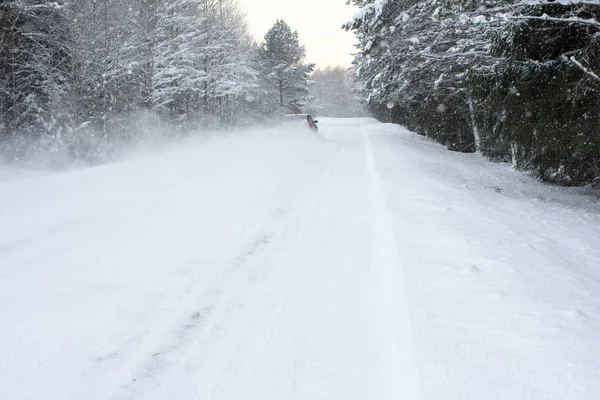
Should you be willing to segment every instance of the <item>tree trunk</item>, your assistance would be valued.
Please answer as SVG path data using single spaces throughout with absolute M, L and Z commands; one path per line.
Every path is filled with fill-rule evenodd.
M 516 142 L 512 142 L 511 144 L 511 148 L 512 162 L 514 169 L 517 170 L 519 169 L 519 160 L 518 155 L 519 147 L 517 143 Z
M 472 130 L 475 146 L 475 150 L 478 154 L 480 151 L 480 136 L 476 122 L 475 117 L 475 113 L 473 101 L 471 97 L 468 97 L 468 101 L 471 120 Z
M 282 109 L 284 105 L 283 102 L 283 81 L 281 80 L 279 81 L 279 85 L 280 103 L 280 107 L 282 107 Z

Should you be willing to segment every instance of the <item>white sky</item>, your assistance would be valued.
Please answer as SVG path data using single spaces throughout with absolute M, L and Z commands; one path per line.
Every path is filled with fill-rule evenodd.
M 349 66 L 352 59 L 351 54 L 354 50 L 353 45 L 355 41 L 353 33 L 344 31 L 341 26 L 352 18 L 356 11 L 354 7 L 345 5 L 345 0 L 240 0 L 241 7 L 247 12 L 247 19 L 251 30 L 257 41 L 262 42 L 265 34 L 278 18 L 284 19 L 293 29 L 298 31 L 301 44 L 305 45 L 307 52 L 307 61 L 318 63 L 316 68 L 323 68 L 329 65 L 333 66 L 338 65 Z

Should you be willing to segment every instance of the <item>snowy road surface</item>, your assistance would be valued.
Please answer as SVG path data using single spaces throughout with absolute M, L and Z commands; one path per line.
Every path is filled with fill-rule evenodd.
M 399 127 L 358 119 L 321 121 L 322 138 L 269 131 L 238 134 L 172 149 L 161 154 L 70 173 L 6 179 L 0 185 L 0 399 L 423 399 L 600 399 L 600 209 L 597 195 L 549 187 L 475 156 L 452 153 Z

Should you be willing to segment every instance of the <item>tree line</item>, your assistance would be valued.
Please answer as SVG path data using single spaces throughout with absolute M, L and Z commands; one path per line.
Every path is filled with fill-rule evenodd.
M 117 143 L 136 141 L 141 134 L 140 120 L 150 120 L 151 125 L 164 124 L 170 132 L 197 129 L 218 129 L 256 123 L 281 112 L 298 112 L 311 98 L 308 87 L 314 64 L 304 62 L 305 50 L 299 43 L 298 34 L 283 21 L 277 21 L 262 43 L 255 43 L 248 30 L 243 11 L 236 0 L 135 0 L 125 1 L 103 0 L 8 0 L 0 3 L 0 144 L 6 157 L 18 159 L 40 150 L 62 152 L 70 159 L 84 159 L 90 162 L 101 161 Z
M 381 120 L 391 120 L 445 144 L 449 149 L 467 152 L 480 152 L 491 159 L 512 161 L 517 169 L 534 171 L 540 178 L 566 185 L 579 185 L 596 182 L 600 179 L 600 34 L 600 2 L 587 0 L 350 0 L 361 10 L 345 28 L 355 32 L 360 43 L 352 67 L 361 97 L 371 113 Z M 386 106 L 389 102 L 394 105 L 391 114 Z
M 369 115 L 361 103 L 354 90 L 354 84 L 352 75 L 348 68 L 339 66 L 333 67 L 329 66 L 323 69 L 316 69 L 311 76 L 312 83 L 310 90 L 312 97 L 311 101 L 305 107 L 306 111 L 312 114 L 326 117 L 341 118 L 367 117 Z

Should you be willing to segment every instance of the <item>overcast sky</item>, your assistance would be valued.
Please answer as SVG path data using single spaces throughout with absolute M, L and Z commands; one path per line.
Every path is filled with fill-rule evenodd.
M 323 68 L 329 65 L 333 66 L 338 65 L 349 66 L 352 58 L 350 54 L 354 51 L 352 46 L 355 41 L 354 35 L 341 29 L 342 24 L 350 20 L 356 12 L 356 8 L 345 5 L 345 0 L 240 0 L 240 4 L 246 10 L 251 31 L 260 43 L 263 39 L 265 34 L 278 18 L 284 19 L 293 29 L 298 31 L 300 40 L 306 47 L 308 61 L 317 63 L 317 67 Z

